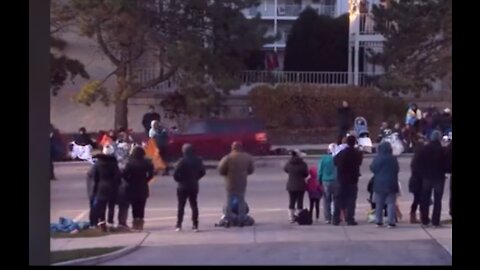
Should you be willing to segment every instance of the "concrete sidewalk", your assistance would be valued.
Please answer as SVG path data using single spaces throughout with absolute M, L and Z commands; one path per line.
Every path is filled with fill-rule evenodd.
M 149 232 L 135 232 L 137 233 L 114 234 L 98 237 L 87 237 L 81 238 L 77 237 L 73 238 L 50 238 L 50 250 L 54 251 L 73 250 L 78 249 L 99 248 L 116 247 L 139 246 L 146 238 Z
M 452 226 L 435 229 L 423 229 L 418 225 L 402 224 L 393 229 L 377 228 L 373 225 L 364 223 L 357 226 L 335 226 L 320 224 L 315 224 L 311 226 L 299 226 L 295 224 L 288 224 L 260 223 L 252 227 L 236 228 L 206 228 L 199 233 L 195 233 L 188 230 L 178 233 L 168 230 L 152 231 L 138 251 L 106 263 L 108 265 L 193 265 L 204 264 L 208 265 L 223 264 L 233 265 L 268 264 L 299 264 L 304 265 L 327 264 L 367 264 L 394 265 L 399 264 L 406 265 L 451 265 L 451 252 Z

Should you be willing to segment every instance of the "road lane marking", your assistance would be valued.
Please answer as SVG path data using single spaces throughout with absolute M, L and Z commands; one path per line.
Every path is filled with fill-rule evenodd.
M 89 211 L 89 209 L 88 209 L 86 210 L 85 210 L 74 218 L 73 221 L 76 222 L 77 222 L 85 216 Z

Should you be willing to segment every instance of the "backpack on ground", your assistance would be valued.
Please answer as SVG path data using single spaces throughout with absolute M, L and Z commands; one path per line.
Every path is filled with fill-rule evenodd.
M 308 209 L 304 209 L 300 211 L 296 217 L 295 220 L 299 225 L 312 225 L 313 223 L 312 216 L 309 210 Z

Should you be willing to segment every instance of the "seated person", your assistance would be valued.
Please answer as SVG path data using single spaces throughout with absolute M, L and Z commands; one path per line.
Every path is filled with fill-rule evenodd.
M 74 138 L 74 143 L 81 146 L 85 146 L 90 145 L 93 147 L 95 147 L 95 143 L 86 132 L 86 128 L 85 127 L 81 127 L 79 130 L 79 132 Z

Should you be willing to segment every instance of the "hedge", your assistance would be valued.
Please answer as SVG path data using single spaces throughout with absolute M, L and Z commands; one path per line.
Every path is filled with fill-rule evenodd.
M 341 105 L 343 100 L 346 100 L 350 105 L 356 116 L 362 116 L 366 118 L 370 129 L 383 121 L 395 122 L 399 121 L 402 122 L 408 105 L 402 100 L 397 98 L 388 97 L 376 89 L 351 86 L 338 87 L 309 85 L 301 84 L 280 84 L 273 86 L 265 84 L 254 87 L 249 94 L 249 100 L 257 117 L 263 120 L 269 128 L 301 128 L 334 127 L 336 123 L 336 114 L 337 110 Z

